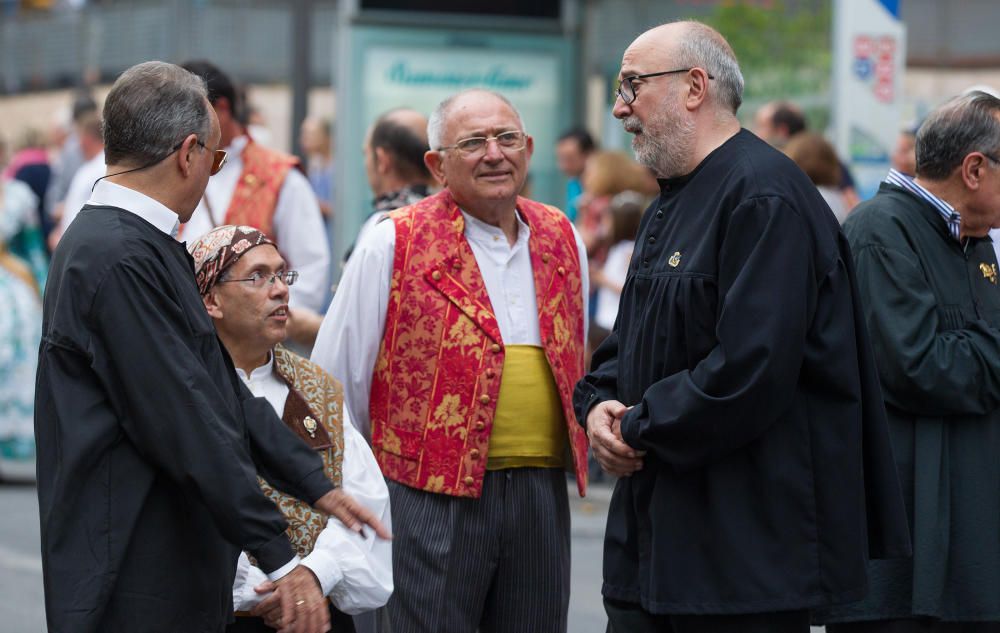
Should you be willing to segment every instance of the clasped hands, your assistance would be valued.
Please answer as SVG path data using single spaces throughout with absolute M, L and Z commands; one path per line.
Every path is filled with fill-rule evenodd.
M 592 408 L 586 418 L 587 435 L 595 458 L 606 472 L 617 477 L 629 476 L 642 468 L 645 451 L 635 450 L 625 442 L 621 433 L 621 419 L 630 408 L 615 400 L 608 400 L 599 403 Z
M 329 609 L 317 578 L 307 566 L 301 564 L 276 582 L 267 581 L 254 589 L 259 595 L 270 594 L 250 612 L 253 616 L 262 617 L 267 625 L 283 633 L 324 633 L 330 629 Z M 378 538 L 391 539 L 391 533 L 379 520 L 374 513 L 360 503 L 339 487 L 326 494 L 314 503 L 316 509 L 338 519 L 346 526 L 362 535 L 364 525 L 371 527 Z

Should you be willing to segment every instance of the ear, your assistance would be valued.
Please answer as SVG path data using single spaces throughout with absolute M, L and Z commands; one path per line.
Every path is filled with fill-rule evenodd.
M 206 310 L 211 318 L 214 320 L 221 320 L 223 317 L 223 313 L 222 306 L 217 295 L 215 288 L 211 288 L 207 294 L 202 297 Z
M 178 167 L 185 177 L 190 176 L 194 166 L 194 161 L 196 157 L 195 152 L 197 148 L 198 139 L 197 135 L 192 133 L 186 137 L 177 151 L 175 158 Z
M 233 107 L 227 97 L 219 97 L 211 104 L 216 111 L 217 116 L 222 119 L 224 115 L 231 118 L 233 115 Z
M 525 137 L 525 144 L 526 142 L 525 148 L 526 156 L 529 161 L 533 154 L 533 137 L 526 134 Z
M 442 152 L 435 150 L 429 150 L 424 155 L 424 160 L 425 164 L 431 173 L 435 178 L 443 187 L 447 187 L 447 182 L 444 174 L 443 167 L 444 156 Z
M 966 155 L 960 167 L 962 179 L 966 188 L 971 191 L 979 191 L 981 180 L 985 177 L 984 172 L 990 167 L 987 165 L 988 159 L 977 151 Z
M 377 172 L 384 175 L 390 172 L 393 167 L 393 156 L 382 147 L 375 147 L 373 153 L 375 166 Z
M 689 88 L 685 103 L 686 108 L 691 111 L 698 109 L 707 98 L 709 80 L 707 72 L 703 68 L 695 67 L 688 74 L 689 81 L 688 82 Z

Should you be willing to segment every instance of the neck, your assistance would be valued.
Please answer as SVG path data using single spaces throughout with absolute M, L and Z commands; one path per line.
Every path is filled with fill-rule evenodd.
M 965 189 L 961 182 L 957 182 L 952 178 L 941 180 L 928 180 L 918 176 L 914 178 L 914 182 L 925 189 L 938 198 L 949 204 L 960 216 L 959 238 L 963 240 L 972 237 L 984 237 L 989 231 L 989 226 L 974 226 L 969 223 L 983 219 L 970 210 L 965 197 Z
M 495 205 L 471 207 L 465 206 L 459 203 L 460 207 L 470 215 L 483 222 L 501 228 L 511 246 L 517 241 L 518 229 L 516 217 L 516 204 L 512 201 L 505 201 Z
M 160 170 L 154 169 L 149 169 L 107 177 L 107 181 L 141 193 L 155 200 L 178 215 L 181 222 L 187 222 L 193 209 L 185 215 L 182 204 L 177 194 L 181 189 L 178 183 L 170 178 L 166 178 Z M 131 167 L 120 165 L 108 165 L 105 173 L 112 174 L 127 171 Z
M 690 173 L 710 154 L 740 131 L 740 123 L 734 116 L 724 115 L 719 118 L 713 116 L 707 120 L 705 133 L 699 134 L 695 143 L 694 150 L 690 163 L 686 167 L 685 174 Z
M 229 337 L 225 336 L 220 330 L 219 336 L 222 341 L 229 352 L 235 366 L 240 369 L 248 376 L 256 369 L 266 364 L 270 358 L 271 348 L 262 348 L 252 342 L 247 342 L 243 345 Z

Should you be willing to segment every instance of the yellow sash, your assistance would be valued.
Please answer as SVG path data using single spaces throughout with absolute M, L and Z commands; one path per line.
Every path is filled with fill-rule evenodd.
M 521 467 L 564 467 L 567 444 L 567 431 L 557 387 L 543 348 L 529 345 L 507 345 L 505 351 L 501 384 L 489 443 L 487 469 L 492 470 Z

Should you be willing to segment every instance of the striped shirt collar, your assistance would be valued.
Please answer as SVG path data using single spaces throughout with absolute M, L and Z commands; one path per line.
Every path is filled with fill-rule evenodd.
M 949 231 L 956 240 L 960 241 L 960 214 L 949 204 L 918 184 L 910 177 L 894 169 L 890 168 L 884 182 L 900 187 L 931 204 L 941 215 L 945 221 Z

